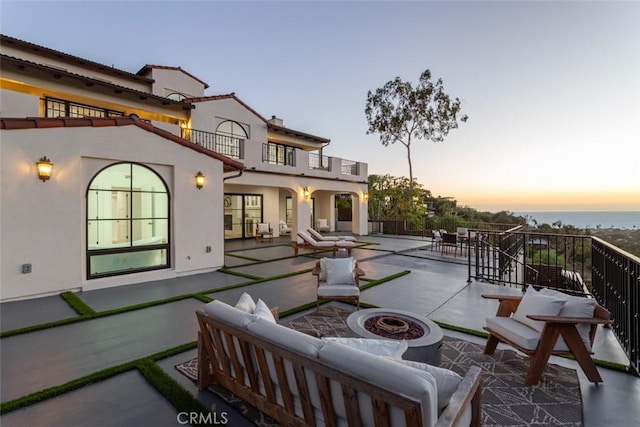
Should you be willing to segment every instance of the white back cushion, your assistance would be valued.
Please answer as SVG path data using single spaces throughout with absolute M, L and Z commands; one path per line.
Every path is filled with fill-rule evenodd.
M 516 311 L 513 315 L 513 319 L 518 321 L 540 332 L 544 327 L 544 322 L 532 320 L 526 315 L 558 316 L 565 303 L 565 300 L 557 297 L 540 294 L 531 286 L 529 286 Z
M 566 317 L 587 318 L 593 318 L 596 304 L 595 299 L 591 298 L 582 297 L 567 295 L 555 290 L 545 288 L 540 291 L 541 294 L 555 297 L 566 300 L 558 316 Z M 588 351 L 591 351 L 591 344 L 589 335 L 590 329 L 590 325 L 586 324 L 577 324 L 576 328 Z
M 355 261 L 352 257 L 348 258 L 325 259 L 326 271 L 326 281 L 328 285 L 339 285 L 354 284 L 354 267 Z

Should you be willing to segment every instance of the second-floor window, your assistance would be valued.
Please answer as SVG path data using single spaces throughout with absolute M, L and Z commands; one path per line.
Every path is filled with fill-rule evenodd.
M 268 144 L 263 144 L 263 162 L 282 165 L 295 166 L 295 148 L 281 144 L 270 142 L 266 143 Z
M 234 121 L 226 120 L 219 124 L 215 133 L 215 144 L 214 151 L 229 157 L 236 158 L 242 158 L 242 141 L 248 139 L 248 134 L 244 127 L 240 124 Z
M 45 98 L 46 108 L 45 113 L 46 117 L 109 117 L 124 116 L 123 112 L 108 109 L 54 98 Z

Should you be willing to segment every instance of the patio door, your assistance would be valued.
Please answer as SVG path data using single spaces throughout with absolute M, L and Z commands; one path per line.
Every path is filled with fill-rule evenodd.
M 254 237 L 257 224 L 263 221 L 263 196 L 250 194 L 225 194 L 224 199 L 224 225 L 225 239 L 232 239 L 249 238 Z

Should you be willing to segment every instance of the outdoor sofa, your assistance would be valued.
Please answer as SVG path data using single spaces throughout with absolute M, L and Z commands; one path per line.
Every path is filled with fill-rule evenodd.
M 203 311 L 196 312 L 200 330 L 198 340 L 199 372 L 199 387 L 203 389 L 216 382 L 283 425 L 370 426 L 457 426 L 480 425 L 480 368 L 471 367 L 464 378 L 450 371 L 417 362 L 400 360 L 373 354 L 324 338 L 320 339 L 278 324 L 268 309 L 244 311 L 216 300 L 205 305 Z

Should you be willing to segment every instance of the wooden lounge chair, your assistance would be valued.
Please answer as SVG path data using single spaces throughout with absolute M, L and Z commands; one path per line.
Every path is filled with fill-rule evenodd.
M 314 254 L 316 254 L 318 249 L 332 250 L 334 257 L 338 249 L 346 249 L 350 257 L 351 254 L 351 249 L 355 246 L 355 242 L 339 241 L 317 241 L 307 233 L 301 231 L 296 234 L 302 239 L 302 242 L 297 242 L 294 246 L 294 253 L 297 257 L 299 248 L 312 249 Z
M 308 229 L 307 227 L 307 232 L 318 241 L 356 241 L 356 238 L 352 236 L 324 236 L 317 231 L 310 227 Z
M 365 274 L 358 266 L 356 261 L 352 258 L 340 258 L 336 259 L 324 258 L 317 263 L 311 273 L 317 277 L 317 293 L 316 310 L 318 310 L 320 302 L 329 300 L 346 301 L 355 302 L 358 310 L 359 309 L 360 283 L 360 277 Z M 349 283 L 343 283 L 339 280 L 334 284 L 328 272 L 329 268 L 328 263 L 340 263 L 351 263 L 352 267 Z
M 534 321 L 544 322 L 541 332 L 517 321 L 511 315 L 516 312 L 524 297 L 518 296 L 494 295 L 482 295 L 483 298 L 496 299 L 500 301 L 496 317 L 487 319 L 487 325 L 484 329 L 488 331 L 490 335 L 486 344 L 484 354 L 493 354 L 499 341 L 505 343 L 517 349 L 531 357 L 531 363 L 524 382 L 528 385 L 537 385 L 547 364 L 549 357 L 553 354 L 572 354 L 590 381 L 594 383 L 603 382 L 590 355 L 590 351 L 594 340 L 598 324 L 611 324 L 609 317 L 610 313 L 600 305 L 594 304 L 592 317 L 547 316 L 530 314 L 525 317 Z M 586 328 L 584 335 L 588 332 L 587 336 L 581 336 L 577 325 Z M 582 298 L 576 297 L 565 296 L 569 298 Z M 565 341 L 559 340 L 560 336 Z

